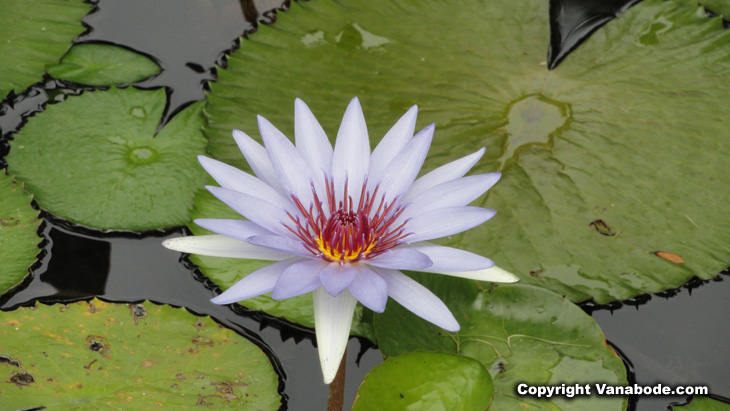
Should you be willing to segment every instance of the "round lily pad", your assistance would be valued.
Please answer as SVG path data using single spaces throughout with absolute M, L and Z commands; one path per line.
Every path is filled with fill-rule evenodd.
M 40 239 L 37 233 L 41 221 L 38 217 L 39 212 L 31 207 L 32 196 L 25 192 L 22 185 L 0 171 L 0 249 L 3 253 L 3 259 L 0 265 L 0 294 L 4 293 L 7 289 L 16 284 L 28 273 L 29 266 L 34 262 L 39 251 L 38 246 Z
M 60 103 L 47 106 L 45 111 L 30 119 L 13 140 L 7 160 L 10 169 L 35 197 L 40 206 L 57 216 L 82 225 L 103 229 L 130 230 L 144 230 L 183 225 L 188 221 L 188 209 L 192 207 L 193 194 L 205 183 L 205 173 L 195 157 L 204 152 L 206 142 L 201 130 L 201 102 L 194 104 L 177 114 L 161 131 L 157 131 L 166 102 L 165 90 L 144 91 L 133 88 L 88 92 Z
M 627 384 L 626 370 L 622 361 L 606 343 L 604 335 L 593 319 L 565 298 L 545 289 L 528 285 L 504 285 L 492 288 L 483 288 L 474 281 L 431 274 L 415 274 L 415 278 L 438 294 L 452 311 L 462 328 L 458 333 L 449 333 L 419 318 L 393 301 L 389 301 L 385 313 L 373 317 L 378 344 L 384 354 L 392 356 L 419 349 L 439 351 L 463 355 L 480 361 L 490 372 L 494 386 L 494 398 L 491 410 L 539 409 L 562 410 L 624 410 L 627 405 L 627 398 L 590 396 L 569 398 L 558 396 L 548 399 L 517 395 L 517 386 L 521 383 L 532 385 L 588 384 L 601 383 L 612 385 Z
M 466 0 L 458 5 L 434 0 L 357 0 L 345 3 L 332 1 L 296 2 L 270 26 L 263 26 L 232 55 L 208 97 L 206 132 L 212 154 L 220 160 L 246 167 L 229 133 L 234 127 L 256 135 L 256 113 L 265 117 L 291 137 L 293 133 L 293 103 L 296 96 L 306 101 L 330 137 L 335 136 L 346 104 L 355 95 L 362 101 L 372 146 L 413 103 L 420 106 L 418 128 L 435 121 L 437 130 L 425 166 L 426 171 L 486 146 L 486 153 L 472 172 L 503 171 L 502 181 L 475 204 L 499 211 L 492 221 L 448 240 L 447 244 L 491 257 L 500 266 L 520 276 L 524 282 L 548 288 L 575 301 L 590 299 L 603 303 L 676 287 L 693 277 L 710 278 L 730 264 L 730 222 L 722 212 L 730 200 L 727 184 L 730 129 L 726 125 L 727 72 L 730 61 L 730 31 L 723 30 L 721 18 L 709 18 L 693 3 L 646 0 L 597 31 L 555 70 L 547 71 L 545 59 L 549 33 L 547 2 L 526 0 Z
M 451 354 L 435 352 L 414 352 L 386 359 L 384 363 L 377 366 L 365 377 L 359 389 L 352 409 L 353 411 L 400 410 L 442 410 L 483 411 L 490 407 L 492 396 L 492 385 L 490 375 L 481 363 L 469 358 Z
M 314 315 L 312 297 L 310 293 L 283 300 L 273 300 L 269 294 L 259 296 L 238 302 L 245 307 L 255 310 L 263 311 L 269 314 L 314 329 Z M 188 258 L 208 277 L 225 290 L 247 275 L 256 270 L 273 262 L 267 261 L 203 256 L 193 254 Z M 190 214 L 191 219 L 203 218 L 242 219 L 242 217 L 222 202 L 214 197 L 206 190 L 200 190 L 195 197 L 195 205 Z M 376 341 L 372 326 L 368 321 L 363 321 L 364 311 L 362 305 L 358 304 L 355 310 L 351 333 Z M 191 222 L 187 225 L 195 235 L 208 235 L 213 233 Z
M 0 361 L 0 399 L 3 409 L 58 409 L 69 410 L 126 409 L 132 410 L 187 409 L 209 406 L 213 409 L 277 410 L 282 400 L 277 392 L 278 378 L 265 354 L 255 345 L 206 317 L 196 317 L 182 309 L 148 303 L 134 305 L 114 304 L 94 300 L 67 305 L 39 306 L 0 313 Z
M 91 5 L 81 0 L 29 0 L 25 1 L 7 0 L 0 0 L 0 47 L 0 99 L 4 98 L 12 89 L 18 94 L 34 83 L 41 81 L 47 64 L 56 63 L 71 45 L 72 41 L 85 30 L 80 21 L 89 12 Z
M 49 65 L 47 68 L 50 75 L 55 78 L 80 84 L 96 86 L 105 86 L 127 84 L 136 82 L 156 75 L 160 73 L 160 67 L 150 58 L 118 46 L 103 44 L 77 44 L 72 47 L 59 64 Z

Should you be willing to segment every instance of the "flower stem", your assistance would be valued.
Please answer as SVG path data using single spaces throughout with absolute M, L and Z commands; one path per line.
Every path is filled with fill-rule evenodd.
M 344 404 L 344 392 L 345 382 L 346 366 L 347 350 L 345 350 L 336 375 L 333 381 L 330 383 L 329 388 L 328 402 L 327 411 L 342 411 Z

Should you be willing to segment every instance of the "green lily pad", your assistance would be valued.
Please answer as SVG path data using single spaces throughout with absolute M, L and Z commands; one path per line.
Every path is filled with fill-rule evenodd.
M 730 403 L 721 401 L 705 396 L 693 396 L 687 404 L 679 405 L 672 405 L 668 408 L 673 411 L 730 411 Z
M 502 181 L 476 204 L 499 210 L 496 219 L 448 240 L 448 244 L 493 258 L 498 265 L 520 276 L 524 282 L 548 288 L 577 302 L 591 298 L 602 303 L 677 287 L 694 276 L 710 279 L 730 263 L 730 221 L 720 212 L 730 200 L 726 182 L 730 172 L 726 100 L 729 93 L 730 35 L 719 18 L 706 18 L 702 10 L 686 2 L 644 1 L 598 31 L 552 72 L 545 67 L 548 26 L 547 2 L 522 0 L 466 0 L 458 6 L 435 0 L 357 0 L 345 3 L 332 1 L 296 2 L 270 26 L 264 26 L 232 54 L 217 83 L 212 83 L 206 110 L 209 151 L 219 160 L 246 167 L 229 133 L 236 127 L 256 136 L 256 113 L 264 116 L 289 136 L 293 136 L 293 100 L 299 96 L 309 105 L 331 138 L 335 136 L 346 104 L 354 96 L 360 96 L 373 145 L 412 104 L 420 105 L 419 128 L 435 121 L 437 130 L 425 167 L 429 170 L 486 146 L 486 153 L 472 172 L 504 171 Z
M 160 73 L 160 67 L 153 61 L 147 57 L 121 47 L 103 44 L 78 44 L 73 46 L 62 59 L 60 64 L 49 65 L 47 68 L 50 75 L 55 78 L 80 84 L 96 86 L 107 86 L 133 83 L 151 77 Z
M 176 115 L 163 129 L 156 134 L 166 102 L 165 90 L 144 91 L 131 88 L 88 92 L 78 97 L 70 97 L 62 103 L 47 106 L 45 111 L 31 118 L 11 142 L 11 149 L 7 158 L 9 169 L 34 195 L 40 206 L 58 216 L 79 224 L 102 229 L 144 230 L 183 225 L 188 221 L 188 211 L 192 206 L 193 194 L 205 183 L 205 173 L 195 156 L 204 152 L 206 142 L 201 130 L 201 102 L 192 105 Z
M 91 5 L 81 0 L 0 0 L 0 48 L 0 100 L 13 90 L 18 94 L 34 83 L 41 81 L 47 64 L 56 63 L 71 45 L 73 39 L 85 30 L 80 21 L 89 12 Z
M 482 411 L 489 408 L 492 398 L 492 384 L 488 371 L 477 361 L 461 356 L 435 352 L 414 352 L 386 359 L 384 363 L 377 366 L 365 377 L 360 387 L 352 411 L 409 410 L 443 410 Z
M 200 268 L 201 272 L 225 290 L 250 273 L 273 262 L 268 261 L 214 257 L 191 254 L 189 259 Z M 270 293 L 238 302 L 243 306 L 255 310 L 263 311 L 269 314 L 314 329 L 314 316 L 312 296 L 307 294 L 278 301 L 271 298 Z M 243 219 L 241 216 L 213 196 L 205 190 L 200 190 L 195 197 L 195 205 L 190 214 L 192 220 L 199 218 L 220 218 Z M 364 320 L 365 311 L 361 304 L 357 304 L 350 333 L 375 341 L 375 335 L 371 324 Z M 187 224 L 194 235 L 207 235 L 212 233 L 191 222 Z M 210 184 L 216 184 L 211 179 Z
M 490 370 L 494 386 L 494 400 L 491 410 L 539 409 L 562 410 L 623 410 L 627 404 L 627 399 L 620 397 L 553 397 L 549 399 L 518 395 L 516 389 L 519 383 L 534 385 L 586 384 L 601 383 L 612 385 L 627 384 L 626 371 L 622 361 L 606 343 L 605 338 L 595 321 L 570 301 L 548 290 L 528 285 L 506 285 L 485 289 L 474 281 L 432 274 L 415 274 L 415 278 L 435 292 L 449 307 L 461 326 L 461 331 L 452 334 L 419 318 L 396 303 L 389 301 L 384 314 L 374 316 L 374 327 L 379 346 L 385 355 L 392 356 L 418 349 L 455 353 L 476 359 Z
M 0 379 L 0 402 L 6 410 L 38 408 L 70 410 L 126 409 L 135 410 L 172 409 L 191 409 L 204 406 L 221 409 L 277 410 L 281 399 L 277 392 L 278 378 L 265 354 L 255 345 L 206 317 L 195 317 L 184 310 L 147 303 L 135 305 L 111 304 L 96 300 L 68 305 L 38 306 L 0 314 Z
M 39 212 L 31 207 L 32 196 L 25 192 L 24 187 L 0 171 L 0 248 L 3 252 L 3 259 L 0 265 L 0 294 L 19 282 L 28 272 L 29 266 L 36 260 L 36 256 L 39 252 L 38 245 L 40 239 L 37 233 L 41 221 L 38 217 Z

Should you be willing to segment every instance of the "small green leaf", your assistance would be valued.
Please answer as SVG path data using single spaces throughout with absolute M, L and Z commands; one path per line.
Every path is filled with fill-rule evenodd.
M 720 18 L 707 18 L 695 2 L 645 0 L 599 30 L 552 72 L 545 65 L 548 36 L 548 2 L 528 0 L 462 0 L 459 5 L 437 0 L 354 0 L 346 2 L 324 0 L 294 3 L 271 26 L 263 25 L 231 55 L 208 96 L 206 133 L 210 140 L 209 152 L 222 161 L 247 167 L 229 134 L 234 127 L 257 136 L 256 114 L 261 114 L 291 138 L 293 134 L 293 101 L 297 96 L 307 103 L 331 138 L 336 135 L 347 101 L 358 95 L 363 107 L 372 147 L 412 104 L 420 107 L 417 130 L 434 121 L 436 129 L 424 172 L 485 147 L 486 152 L 471 174 L 502 170 L 502 181 L 475 203 L 498 211 L 491 221 L 447 240 L 447 244 L 487 256 L 528 283 L 547 288 L 574 301 L 592 299 L 600 304 L 680 286 L 694 276 L 708 280 L 730 263 L 730 224 L 722 211 L 730 201 L 727 179 L 730 171 L 726 101 L 729 94 L 730 31 L 724 30 Z M 671 253 L 682 259 L 667 260 L 655 252 Z
M 38 306 L 0 313 L 0 400 L 3 410 L 39 408 L 69 410 L 127 409 L 131 410 L 190 409 L 207 406 L 217 409 L 277 410 L 281 399 L 277 392 L 279 382 L 268 358 L 257 346 L 206 317 L 195 317 L 184 310 L 147 303 L 134 305 L 112 304 L 96 300 L 68 305 Z
M 583 397 L 575 398 L 553 397 L 549 400 L 516 395 L 517 384 L 546 385 L 602 383 L 616 385 L 627 384 L 626 371 L 622 361 L 606 343 L 605 338 L 595 321 L 570 301 L 548 290 L 528 285 L 506 285 L 485 289 L 474 281 L 432 274 L 414 274 L 415 278 L 434 291 L 449 307 L 461 326 L 461 331 L 452 334 L 419 318 L 393 301 L 389 301 L 386 311 L 374 319 L 375 334 L 382 352 L 388 356 L 397 355 L 417 349 L 434 350 L 459 354 L 476 359 L 489 369 L 494 385 L 494 401 L 490 410 L 538 409 L 561 410 L 624 410 L 628 401 L 621 397 Z
M 238 281 L 255 270 L 272 263 L 267 261 L 213 257 L 203 256 L 192 254 L 189 259 L 200 268 L 201 272 L 210 278 L 224 290 L 229 288 Z M 281 317 L 289 321 L 303 325 L 310 328 L 314 328 L 314 320 L 312 296 L 308 294 L 282 300 L 274 300 L 267 294 L 238 302 L 243 306 L 255 310 L 263 311 L 273 316 Z M 243 219 L 241 216 L 213 196 L 207 190 L 200 190 L 195 197 L 195 206 L 190 215 L 191 220 L 199 218 L 220 218 Z M 358 304 L 355 310 L 351 333 L 375 341 L 373 329 L 371 324 L 363 320 L 364 312 L 362 305 Z M 198 226 L 191 221 L 187 225 L 195 235 L 205 235 L 213 233 Z M 216 184 L 211 179 L 210 184 Z
M 155 75 L 159 74 L 160 68 L 156 63 L 147 57 L 129 50 L 117 46 L 101 44 L 78 44 L 73 46 L 62 59 L 60 64 L 49 65 L 47 68 L 50 75 L 55 78 L 80 84 L 96 86 L 107 86 L 133 83 Z
M 672 405 L 668 408 L 673 411 L 730 411 L 730 402 L 719 401 L 719 400 L 704 396 L 693 396 L 687 404 L 681 405 Z
M 11 142 L 11 149 L 7 158 L 9 169 L 34 195 L 40 206 L 58 216 L 79 224 L 102 229 L 144 230 L 183 225 L 188 221 L 188 209 L 192 207 L 193 194 L 204 184 L 205 174 L 195 156 L 204 152 L 206 142 L 201 130 L 201 102 L 194 104 L 176 115 L 160 132 L 156 134 L 166 102 L 165 90 L 144 91 L 131 88 L 113 90 L 88 92 L 60 103 L 47 106 L 45 111 L 31 118 Z
M 56 63 L 70 46 L 75 37 L 85 31 L 80 20 L 90 11 L 91 5 L 82 0 L 0 0 L 0 60 L 0 101 L 13 89 L 17 95 L 34 83 L 41 81 L 47 64 Z
M 377 366 L 365 377 L 360 387 L 352 411 L 387 411 L 412 410 L 427 411 L 431 410 L 478 411 L 487 410 L 492 400 L 492 383 L 488 371 L 478 361 L 458 355 L 434 352 L 414 352 L 395 357 L 389 357 L 384 363 Z
M 41 221 L 38 217 L 39 212 L 31 207 L 32 196 L 25 192 L 22 185 L 14 181 L 12 177 L 0 172 L 0 249 L 3 253 L 2 262 L 0 266 L 0 295 L 12 286 L 18 283 L 28 272 L 29 266 L 34 262 L 39 251 L 38 246 L 40 239 L 37 234 Z

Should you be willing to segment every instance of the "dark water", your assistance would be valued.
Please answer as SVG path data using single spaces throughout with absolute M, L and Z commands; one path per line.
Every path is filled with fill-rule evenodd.
M 216 294 L 208 283 L 174 253 L 160 246 L 162 239 L 182 235 L 182 230 L 136 234 L 105 234 L 73 226 L 45 215 L 46 222 L 41 230 L 46 242 L 43 256 L 19 291 L 2 297 L 0 308 L 8 309 L 36 301 L 71 301 L 96 296 L 112 301 L 125 302 L 146 300 L 185 307 L 195 313 L 209 315 L 258 344 L 270 357 L 281 378 L 281 387 L 289 410 L 320 410 L 325 408 L 328 388 L 322 383 L 312 331 L 258 313 L 214 305 L 207 301 Z M 584 306 L 602 327 L 608 340 L 623 352 L 632 365 L 635 381 L 642 384 L 709 385 L 712 393 L 730 396 L 730 351 L 725 348 L 730 338 L 727 316 L 730 311 L 730 277 L 722 275 L 716 280 L 657 296 L 639 298 L 611 308 Z M 236 38 L 252 30 L 257 19 L 270 20 L 272 14 L 264 12 L 279 5 L 279 0 L 238 3 L 234 0 L 100 0 L 97 11 L 86 18 L 85 23 L 93 28 L 78 40 L 116 43 L 154 57 L 164 69 L 161 75 L 141 84 L 142 87 L 167 87 L 171 102 L 167 117 L 186 104 L 204 97 L 204 83 L 214 78 L 216 63 L 221 63 L 223 52 L 232 48 Z M 634 1 L 596 2 L 553 0 L 551 18 L 554 24 L 550 60 L 556 64 L 584 38 Z M 24 115 L 39 110 L 47 100 L 57 100 L 74 91 L 48 81 L 18 99 L 0 115 L 0 128 L 4 136 L 20 127 Z M 353 337 L 348 344 L 346 406 L 351 403 L 360 381 L 372 367 L 382 361 L 381 353 Z M 685 400 L 680 397 L 643 397 L 632 399 L 638 411 L 665 409 L 670 402 Z

